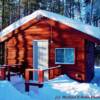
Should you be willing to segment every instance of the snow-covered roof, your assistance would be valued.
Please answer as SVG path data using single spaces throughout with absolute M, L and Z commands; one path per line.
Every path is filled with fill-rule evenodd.
M 100 29 L 96 27 L 85 24 L 83 24 L 83 23 L 76 20 L 71 19 L 61 15 L 51 12 L 43 10 L 38 10 L 33 13 L 25 17 L 24 17 L 21 19 L 15 22 L 0 32 L 0 36 L 1 38 L 6 35 L 8 34 L 22 25 L 33 19 L 38 17 L 40 15 L 51 19 L 59 22 L 69 26 L 84 33 L 85 34 L 87 34 L 91 36 L 100 40 Z

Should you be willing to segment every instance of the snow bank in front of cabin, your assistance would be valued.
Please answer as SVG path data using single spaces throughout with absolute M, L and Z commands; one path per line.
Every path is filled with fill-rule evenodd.
M 43 88 L 39 89 L 38 93 L 36 94 L 31 90 L 29 93 L 31 97 L 35 97 L 35 98 L 39 99 L 43 98 L 43 100 L 56 100 L 54 99 L 58 97 L 63 98 L 65 95 L 66 97 L 71 96 L 76 97 L 80 96 L 79 97 L 83 96 L 83 98 L 86 97 L 91 98 L 92 96 L 92 98 L 100 96 L 100 86 L 99 88 L 96 84 L 80 83 L 74 81 L 70 81 L 70 80 L 65 81 L 66 77 L 61 83 L 57 78 L 56 82 L 55 80 L 54 83 L 52 82 L 49 84 L 45 84 Z M 69 99 L 71 99 L 70 97 Z
M 22 77 L 17 76 L 17 77 L 15 76 L 11 78 L 11 82 L 5 81 L 0 81 L 0 100 L 42 100 L 40 99 L 45 100 L 71 100 L 69 99 L 74 100 L 78 97 L 78 100 L 83 99 L 81 100 L 86 100 L 90 98 L 92 98 L 92 100 L 96 99 L 94 98 L 99 98 L 98 100 L 100 99 L 100 73 L 99 75 L 100 71 L 100 67 L 96 67 L 95 72 L 95 76 L 93 80 L 92 79 L 91 83 L 80 83 L 75 81 L 71 79 L 67 76 L 66 75 L 62 75 L 54 79 L 48 81 L 44 83 L 44 84 L 43 88 L 34 87 L 30 87 L 30 89 L 29 93 L 27 93 L 25 92 L 24 83 L 24 79 L 23 81 Z
M 16 90 L 16 88 L 12 86 L 10 82 L 6 81 L 0 81 L 0 100 L 34 100 L 36 99 L 32 99 L 28 96 L 23 94 Z
M 44 87 L 39 89 L 38 91 L 37 89 L 37 92 L 32 90 L 32 88 L 29 93 L 29 94 L 32 98 L 36 97 L 35 98 L 39 99 L 43 98 L 43 100 L 55 100 L 56 98 L 60 98 L 62 100 L 67 100 L 63 98 L 71 99 L 72 100 L 71 97 L 73 97 L 75 99 L 77 97 L 83 100 L 83 99 L 90 98 L 94 99 L 96 98 L 100 98 L 100 81 L 97 82 L 96 80 L 99 80 L 100 78 L 99 78 L 100 69 L 98 70 L 97 68 L 96 71 L 97 72 L 96 75 L 91 83 L 80 83 L 75 81 L 71 79 L 65 75 L 62 75 L 57 78 L 54 79 L 44 83 Z
M 76 96 L 90 96 L 88 97 L 93 96 L 100 96 L 100 88 L 95 84 L 81 83 L 80 83 L 73 81 L 74 82 L 69 82 L 65 83 L 67 82 L 61 84 L 55 83 L 56 84 L 52 84 L 52 88 L 58 90 L 63 93 L 66 93 L 67 95 Z

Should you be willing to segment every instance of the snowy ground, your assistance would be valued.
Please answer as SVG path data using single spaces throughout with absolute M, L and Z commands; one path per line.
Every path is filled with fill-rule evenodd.
M 49 81 L 50 82 L 45 82 L 43 88 L 33 87 L 32 86 L 29 93 L 25 93 L 24 80 L 18 76 L 16 79 L 16 77 L 12 77 L 11 82 L 5 81 L 0 81 L 0 100 L 75 100 L 79 99 L 84 100 L 100 100 L 100 73 L 99 75 L 100 71 L 100 68 L 97 68 L 96 66 L 95 72 L 95 76 L 91 83 L 80 83 L 75 81 L 71 79 L 65 75 L 62 75 L 57 78 L 54 79 Z

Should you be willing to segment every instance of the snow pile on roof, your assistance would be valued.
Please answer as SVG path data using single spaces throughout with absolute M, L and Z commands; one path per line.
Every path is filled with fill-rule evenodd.
M 0 36 L 1 37 L 5 36 L 6 35 L 10 32 L 11 32 L 16 29 L 22 25 L 35 18 L 39 16 L 40 15 L 54 20 L 60 22 L 73 28 L 85 33 L 98 39 L 100 39 L 100 29 L 96 27 L 91 26 L 86 24 L 84 24 L 76 20 L 73 20 L 71 19 L 58 14 L 53 13 L 48 11 L 40 10 L 38 10 L 33 13 L 23 18 L 12 24 L 3 30 L 1 31 Z
M 11 84 L 12 83 L 10 83 L 7 81 L 0 81 L 0 100 L 34 100 L 36 99 L 32 99 L 28 96 L 21 93 L 14 88 Z

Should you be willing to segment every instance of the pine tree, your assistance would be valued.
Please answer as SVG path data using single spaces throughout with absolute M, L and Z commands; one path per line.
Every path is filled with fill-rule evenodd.
M 2 28 L 2 1 L 0 0 L 0 31 Z

